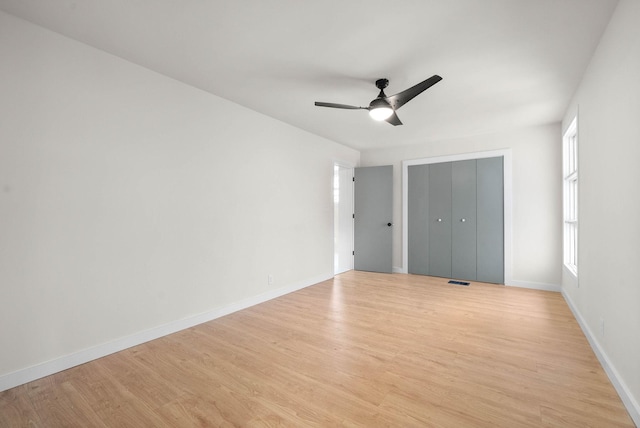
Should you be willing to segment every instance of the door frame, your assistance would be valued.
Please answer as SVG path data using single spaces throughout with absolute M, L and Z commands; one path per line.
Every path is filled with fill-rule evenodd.
M 338 229 L 338 225 L 335 221 L 336 215 L 335 211 L 336 207 L 335 200 L 335 196 L 333 192 L 335 192 L 335 167 L 350 170 L 353 179 L 355 165 L 349 162 L 338 160 L 334 160 L 333 164 L 334 172 L 332 176 L 332 197 L 334 213 L 334 221 L 333 232 L 334 236 L 332 261 L 333 259 L 333 274 L 336 275 L 336 266 L 335 262 L 336 252 L 336 247 L 335 236 Z M 353 270 L 354 264 L 353 247 L 354 249 L 354 226 L 353 222 L 354 204 L 354 185 L 352 180 L 349 185 L 351 188 L 351 196 L 350 200 L 345 200 L 343 196 L 340 198 L 338 204 L 346 205 L 352 214 L 351 225 L 349 236 L 340 235 L 338 239 L 346 239 L 348 242 L 352 252 L 349 263 L 349 270 Z
M 512 156 L 511 149 L 502 149 L 490 151 L 474 152 L 460 154 L 439 156 L 402 161 L 402 273 L 408 273 L 408 167 L 415 165 L 422 165 L 465 160 L 470 160 L 497 157 L 503 157 L 504 225 L 504 281 L 506 286 L 512 282 L 512 226 L 513 222 L 512 213 Z

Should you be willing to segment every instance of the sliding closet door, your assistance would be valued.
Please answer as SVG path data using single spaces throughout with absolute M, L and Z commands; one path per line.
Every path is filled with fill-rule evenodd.
M 452 208 L 452 163 L 429 164 L 428 183 L 428 226 L 429 239 L 427 244 L 428 248 L 428 275 L 443 277 L 451 277 L 452 261 L 452 234 L 451 230 Z
M 476 160 L 470 160 L 466 161 L 457 161 L 452 163 L 452 209 L 451 232 L 452 241 L 451 254 L 451 277 L 458 279 L 476 280 Z
M 477 159 L 477 281 L 497 283 L 504 283 L 504 202 L 503 157 Z

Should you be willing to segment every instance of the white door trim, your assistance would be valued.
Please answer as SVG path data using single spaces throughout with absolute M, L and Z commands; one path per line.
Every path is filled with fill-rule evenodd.
M 512 226 L 513 222 L 512 215 L 512 158 L 511 149 L 495 150 L 433 157 L 402 161 L 402 273 L 408 273 L 408 166 L 421 165 L 456 161 L 489 158 L 494 157 L 503 157 L 504 201 L 504 280 L 507 285 L 512 282 Z
M 341 273 L 347 270 L 352 270 L 354 263 L 353 255 L 354 239 L 353 235 L 354 231 L 353 218 L 351 219 L 351 227 L 347 234 L 339 233 L 338 240 L 343 240 L 347 242 L 351 250 L 350 260 L 346 263 L 345 263 L 348 269 L 345 270 L 341 268 L 339 273 L 337 270 L 336 261 L 337 253 L 336 243 L 334 238 L 333 253 L 333 269 L 334 275 Z M 339 225 L 336 223 L 337 217 L 335 210 L 336 208 L 333 191 L 335 193 L 335 168 L 338 167 L 340 169 L 350 171 L 351 178 L 353 178 L 354 170 L 355 166 L 353 164 L 341 161 L 334 161 L 334 173 L 332 187 L 332 201 L 334 201 L 334 227 L 333 232 L 335 237 L 339 229 Z M 353 217 L 354 208 L 354 197 L 353 180 L 351 179 L 348 185 L 350 188 L 350 199 L 346 201 L 341 193 L 339 203 L 341 208 L 347 208 Z

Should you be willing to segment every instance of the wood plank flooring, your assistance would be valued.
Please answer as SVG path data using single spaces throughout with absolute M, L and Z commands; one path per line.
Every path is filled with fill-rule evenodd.
M 0 427 L 190 427 L 194 426 L 249 427 L 285 426 L 412 427 L 634 427 L 633 423 L 560 294 L 471 282 L 469 287 L 450 285 L 444 279 L 402 274 L 377 274 L 351 271 L 330 280 L 268 302 L 0 393 Z

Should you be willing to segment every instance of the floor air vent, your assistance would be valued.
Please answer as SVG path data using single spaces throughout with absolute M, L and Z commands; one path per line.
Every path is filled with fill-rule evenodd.
M 469 286 L 470 284 L 469 282 L 459 281 L 453 280 L 448 281 L 449 284 L 461 285 L 465 286 Z

